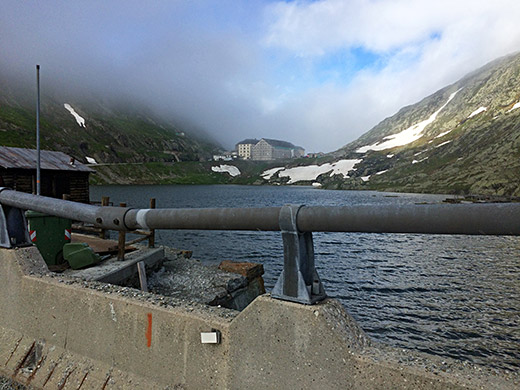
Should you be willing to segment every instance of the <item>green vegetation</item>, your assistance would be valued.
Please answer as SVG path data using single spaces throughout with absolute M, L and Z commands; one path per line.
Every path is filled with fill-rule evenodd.
M 206 160 L 219 151 L 219 147 L 210 141 L 193 136 L 175 126 L 172 122 L 156 117 L 143 107 L 135 107 L 126 111 L 115 108 L 116 104 L 106 106 L 97 102 L 81 102 L 66 100 L 85 121 L 85 126 L 80 126 L 64 105 L 64 101 L 59 98 L 48 96 L 42 96 L 40 123 L 41 148 L 50 150 L 61 151 L 82 162 L 86 162 L 86 156 L 93 158 L 100 163 L 132 163 L 193 161 Z M 23 92 L 18 85 L 9 85 L 9 82 L 0 79 L 0 145 L 29 148 L 35 148 L 36 113 L 27 92 Z
M 244 161 L 222 162 L 204 162 L 186 161 L 172 163 L 156 162 L 129 164 L 106 164 L 94 166 L 96 173 L 91 175 L 90 181 L 92 185 L 115 184 L 241 184 L 245 185 L 250 184 L 262 184 L 264 181 L 260 178 L 260 174 L 265 170 L 277 165 L 272 162 L 258 162 Z M 238 168 L 241 173 L 239 176 L 233 177 L 227 173 L 218 173 L 211 170 L 211 166 L 219 166 L 222 165 L 232 165 Z

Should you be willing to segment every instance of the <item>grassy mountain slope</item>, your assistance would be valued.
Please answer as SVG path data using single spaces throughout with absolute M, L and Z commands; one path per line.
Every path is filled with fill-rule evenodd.
M 391 190 L 395 191 L 520 196 L 520 53 L 499 59 L 468 75 L 457 82 L 431 95 L 416 104 L 402 108 L 398 113 L 386 119 L 355 141 L 330 154 L 335 159 L 362 159 L 347 176 L 323 174 L 317 180 L 326 188 Z M 428 124 L 423 128 L 419 125 Z
M 263 180 L 259 176 L 265 170 L 273 167 L 273 162 L 255 162 L 243 160 L 229 162 L 201 161 L 187 161 L 176 163 L 151 162 L 139 164 L 104 164 L 95 166 L 96 174 L 91 176 L 91 183 L 96 185 L 107 184 L 228 184 L 240 184 L 244 185 L 257 184 L 262 184 Z M 211 168 L 223 165 L 230 165 L 239 169 L 240 175 L 234 177 L 225 172 L 213 172 Z
M 85 163 L 87 155 L 100 163 L 130 163 L 160 161 L 168 162 L 175 161 L 196 161 L 210 157 L 219 147 L 211 142 L 192 136 L 167 121 L 161 120 L 142 107 L 123 110 L 112 107 L 91 99 L 87 100 L 59 98 L 42 94 L 40 125 L 41 145 L 43 149 L 62 151 Z M 0 145 L 31 148 L 35 148 L 36 106 L 35 98 L 26 92 L 15 90 L 13 86 L 0 80 Z M 63 106 L 67 102 L 85 121 L 85 127 L 81 126 L 70 112 Z

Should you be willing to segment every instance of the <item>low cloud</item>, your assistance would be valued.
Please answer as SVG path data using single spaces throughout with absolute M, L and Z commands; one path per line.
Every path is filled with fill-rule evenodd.
M 332 151 L 351 141 L 403 106 L 414 103 L 489 61 L 520 49 L 520 3 L 508 0 L 486 1 L 428 1 L 406 0 L 384 1 L 353 0 L 348 2 L 336 0 L 282 2 L 256 1 L 240 3 L 225 0 L 180 2 L 160 1 L 145 3 L 135 1 L 47 2 L 5 0 L 0 18 L 0 73 L 33 80 L 35 63 L 42 64 L 42 87 L 78 96 L 97 94 L 116 99 L 122 97 L 142 102 L 164 115 L 203 129 L 229 148 L 243 138 L 258 137 L 280 138 L 301 145 L 309 151 Z

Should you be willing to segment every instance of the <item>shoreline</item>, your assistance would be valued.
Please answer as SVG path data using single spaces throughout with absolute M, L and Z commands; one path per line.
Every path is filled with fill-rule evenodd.
M 272 161 L 266 162 L 234 161 L 229 163 L 237 167 L 241 171 L 239 175 L 233 176 L 227 172 L 216 172 L 210 169 L 229 162 L 216 161 L 168 163 L 155 162 L 151 163 L 100 164 L 90 166 L 96 171 L 90 177 L 89 186 L 118 185 L 125 186 L 140 185 L 144 186 L 161 185 L 237 185 L 260 186 L 282 186 L 311 187 L 315 183 L 321 183 L 314 189 L 350 191 L 369 191 L 386 192 L 402 194 L 419 194 L 444 195 L 448 197 L 477 198 L 481 199 L 488 198 L 494 203 L 497 199 L 515 201 L 520 201 L 520 196 L 503 194 L 488 190 L 477 184 L 475 185 L 476 191 L 471 191 L 447 184 L 442 185 L 431 183 L 425 186 L 421 184 L 413 185 L 404 184 L 400 186 L 393 183 L 388 185 L 366 182 L 352 178 L 347 181 L 337 179 L 337 177 L 315 180 L 301 181 L 296 183 L 286 184 L 287 178 L 265 180 L 261 175 L 264 171 L 283 164 Z

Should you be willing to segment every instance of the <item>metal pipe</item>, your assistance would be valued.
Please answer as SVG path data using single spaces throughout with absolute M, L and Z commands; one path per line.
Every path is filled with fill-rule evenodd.
M 141 228 L 146 229 L 182 229 L 205 230 L 244 230 L 279 231 L 278 217 L 281 207 L 266 207 L 264 208 L 216 208 L 194 209 L 131 209 L 125 216 L 125 224 L 128 228 L 133 229 Z
M 416 204 L 396 206 L 392 205 L 370 206 L 366 205 L 346 206 L 305 206 L 300 209 L 297 220 L 298 230 L 302 232 L 348 232 L 395 233 L 458 234 L 481 235 L 520 235 L 520 204 L 510 203 L 506 204 Z M 275 231 L 280 230 L 278 223 L 279 207 L 261 208 L 185 209 L 145 209 L 141 210 L 131 209 L 125 216 L 125 225 L 130 228 L 226 230 L 252 230 Z
M 520 203 L 509 203 L 505 204 L 425 204 L 369 206 L 365 205 L 343 206 L 304 206 L 298 211 L 297 222 L 298 230 L 302 232 L 357 232 L 380 233 L 466 234 L 475 235 L 520 235 Z M 10 206 L 32 210 L 91 223 L 103 228 L 120 230 L 149 229 L 236 230 L 279 231 L 279 214 L 282 207 L 246 208 L 169 209 L 133 209 L 117 207 L 101 207 L 22 193 L 0 187 L 0 203 Z
M 0 204 L 18 208 L 24 210 L 31 210 L 65 218 L 69 218 L 90 223 L 96 223 L 96 214 L 98 207 L 79 203 L 41 196 L 15 191 L 0 187 Z
M 333 207 L 321 206 L 303 207 L 298 214 L 298 227 L 300 231 L 326 231 L 349 232 L 388 233 L 460 234 L 477 235 L 520 235 L 520 203 L 489 203 L 487 204 L 421 204 L 399 205 L 382 205 L 378 206 L 368 205 L 344 206 Z

